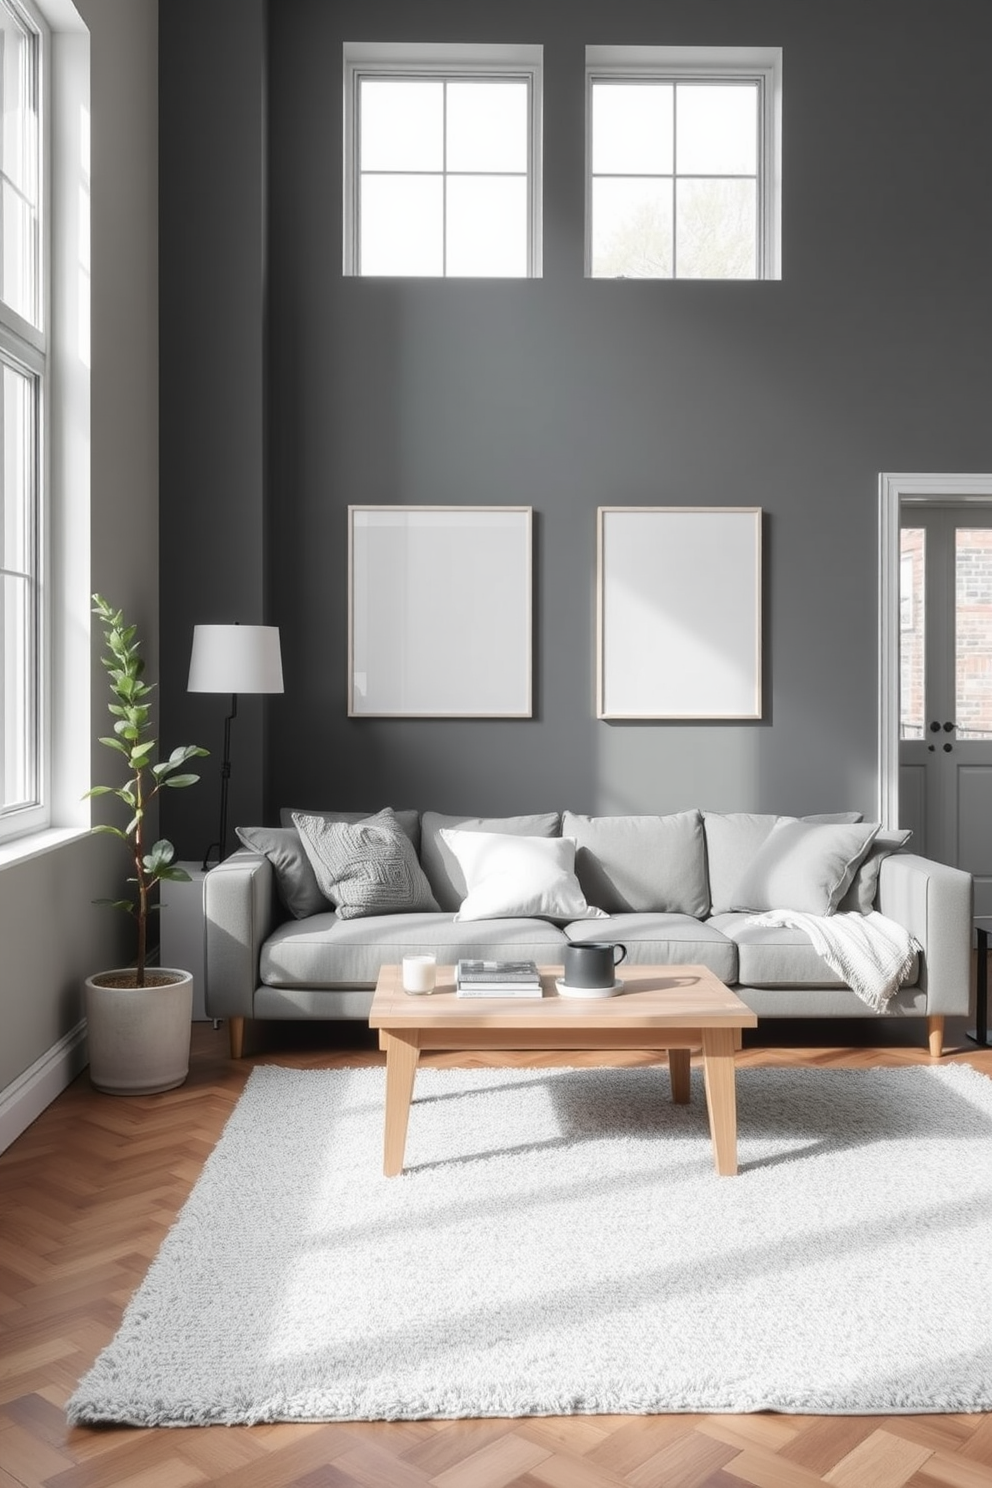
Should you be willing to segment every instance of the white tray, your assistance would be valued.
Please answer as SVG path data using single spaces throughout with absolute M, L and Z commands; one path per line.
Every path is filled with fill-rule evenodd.
M 570 986 L 560 979 L 555 979 L 555 986 L 559 995 L 566 998 L 581 999 L 602 999 L 616 995 L 623 990 L 623 982 L 618 980 L 610 987 L 588 987 Z

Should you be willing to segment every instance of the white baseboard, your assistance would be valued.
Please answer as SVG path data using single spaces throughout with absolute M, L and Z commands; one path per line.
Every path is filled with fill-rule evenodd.
M 86 1034 L 86 1020 L 82 1019 L 13 1083 L 0 1092 L 0 1152 L 4 1151 L 71 1082 L 87 1065 Z

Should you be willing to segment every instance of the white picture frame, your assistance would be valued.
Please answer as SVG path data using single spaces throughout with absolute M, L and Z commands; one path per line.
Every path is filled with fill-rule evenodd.
M 601 719 L 759 720 L 762 715 L 761 635 L 762 583 L 762 510 L 757 507 L 688 507 L 619 506 L 597 508 L 597 716 Z
M 532 616 L 532 508 L 528 506 L 349 506 L 348 717 L 527 718 L 532 716 L 533 655 Z

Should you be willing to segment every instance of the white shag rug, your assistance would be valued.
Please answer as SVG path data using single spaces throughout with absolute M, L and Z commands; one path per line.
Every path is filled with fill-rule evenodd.
M 673 1106 L 664 1069 L 420 1070 L 402 1176 L 382 1177 L 383 1070 L 308 1071 L 257 1067 L 183 1210 L 125 1313 L 119 1332 L 78 1386 L 67 1408 L 71 1423 L 117 1422 L 151 1426 L 598 1413 L 781 1412 L 843 1414 L 989 1411 L 992 1407 L 992 1081 L 965 1066 L 857 1071 L 773 1068 L 738 1071 L 740 1174 L 715 1176 L 701 1078 L 694 1071 L 692 1105 Z

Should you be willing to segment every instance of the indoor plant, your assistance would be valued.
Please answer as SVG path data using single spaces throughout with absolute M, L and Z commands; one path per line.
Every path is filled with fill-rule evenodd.
M 165 761 L 156 762 L 148 699 L 154 686 L 143 681 L 144 664 L 135 626 L 126 624 L 123 614 L 98 594 L 93 596 L 93 612 L 103 623 L 106 651 L 101 660 L 108 674 L 113 699 L 107 707 L 115 719 L 114 734 L 99 741 L 124 758 L 127 779 L 121 786 L 94 785 L 86 794 L 90 797 L 115 795 L 127 809 L 127 825 L 98 824 L 92 830 L 112 834 L 125 845 L 133 868 L 131 897 L 94 901 L 120 908 L 133 917 L 138 935 L 134 966 L 100 973 L 85 980 L 85 995 L 91 1078 L 97 1088 L 113 1093 L 145 1094 L 181 1085 L 188 1072 L 193 976 L 182 970 L 147 967 L 149 919 L 159 908 L 154 892 L 161 881 L 187 881 L 190 875 L 175 863 L 174 845 L 162 838 L 147 846 L 145 836 L 148 809 L 161 790 L 188 787 L 200 778 L 184 769 L 189 760 L 209 753 L 198 746 L 179 746 Z

